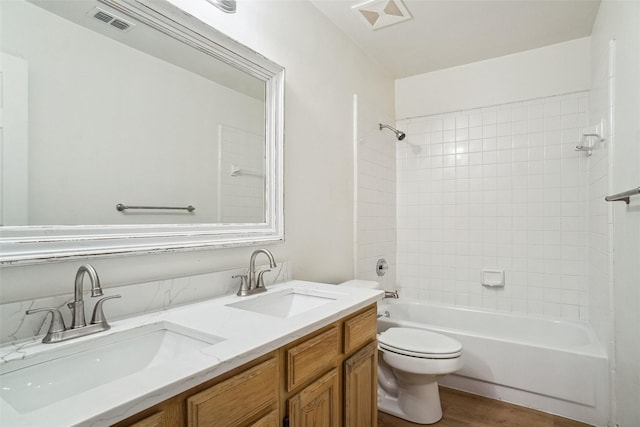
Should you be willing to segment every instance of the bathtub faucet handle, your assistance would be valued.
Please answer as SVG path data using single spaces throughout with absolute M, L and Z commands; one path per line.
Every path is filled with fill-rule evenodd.
M 384 298 L 391 298 L 398 299 L 399 297 L 398 291 L 396 290 L 394 291 L 385 291 L 384 294 Z

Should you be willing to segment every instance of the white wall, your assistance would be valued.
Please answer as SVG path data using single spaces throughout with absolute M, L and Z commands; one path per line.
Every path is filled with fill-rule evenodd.
M 489 106 L 586 90 L 590 88 L 590 59 L 589 52 L 590 40 L 588 37 L 505 56 L 396 80 L 396 119 L 402 119 L 475 108 L 482 106 Z
M 608 113 L 612 119 L 610 123 L 608 151 L 610 169 L 607 180 L 607 190 L 613 194 L 640 186 L 640 3 L 636 1 L 603 1 L 594 24 L 592 36 L 593 100 L 598 103 L 593 108 L 600 112 Z M 613 311 L 615 356 L 613 366 L 613 422 L 622 427 L 640 426 L 640 407 L 638 399 L 640 395 L 640 198 L 634 197 L 628 206 L 621 202 L 615 202 L 603 210 L 609 210 L 613 231 L 611 275 L 608 281 L 591 285 L 607 288 L 599 293 L 611 295 Z M 609 61 L 610 40 L 615 40 L 611 68 L 604 61 Z M 612 96 L 602 95 L 604 90 Z
M 327 18 L 307 1 L 280 2 L 248 1 L 239 2 L 237 14 L 224 14 L 206 2 L 174 1 L 188 12 L 207 22 L 286 68 L 285 125 L 285 243 L 270 246 L 278 260 L 290 259 L 294 278 L 334 283 L 353 278 L 353 141 L 352 97 L 354 93 L 367 93 L 372 101 L 393 108 L 393 79 L 386 74 L 330 23 Z M 245 266 L 254 247 L 92 260 L 106 287 Z M 66 293 L 72 288 L 75 272 L 81 261 L 25 267 L 8 267 L 0 270 L 1 300 L 7 302 L 38 296 Z
M 589 272 L 590 322 L 594 327 L 601 341 L 606 347 L 609 355 L 613 355 L 614 343 L 612 301 L 613 277 L 612 272 L 613 240 L 613 205 L 604 201 L 604 197 L 610 193 L 611 182 L 610 175 L 612 171 L 611 164 L 612 122 L 612 106 L 613 95 L 611 91 L 613 72 L 609 40 L 602 40 L 592 38 L 592 83 L 589 95 L 589 115 L 593 122 L 603 122 L 604 141 L 596 145 L 589 160 Z

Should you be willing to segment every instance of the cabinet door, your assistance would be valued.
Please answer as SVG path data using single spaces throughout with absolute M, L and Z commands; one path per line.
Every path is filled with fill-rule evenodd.
M 339 427 L 341 418 L 341 409 L 339 392 L 340 386 L 340 381 L 338 370 L 334 368 L 328 373 L 302 390 L 301 392 L 289 399 L 288 404 L 290 427 Z
M 270 407 L 276 407 L 278 400 L 278 372 L 276 359 L 269 359 L 197 394 L 187 399 L 188 427 L 200 426 L 204 427 L 215 426 L 233 427 L 238 426 L 246 426 L 248 422 Z
M 344 370 L 345 393 L 344 402 L 345 426 L 352 427 L 369 427 L 377 425 L 377 342 L 373 341 L 360 350 L 351 357 L 345 361 Z

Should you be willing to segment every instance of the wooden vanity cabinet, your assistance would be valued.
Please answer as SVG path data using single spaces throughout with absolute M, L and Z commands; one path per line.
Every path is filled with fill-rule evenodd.
M 344 342 L 346 355 L 354 353 L 344 361 L 344 425 L 350 427 L 365 427 L 377 425 L 377 370 L 378 356 L 376 336 L 377 326 L 377 312 L 373 306 L 373 309 L 367 309 L 346 320 L 344 324 L 345 337 Z
M 286 391 L 290 392 L 311 379 L 316 378 L 320 375 L 336 365 L 336 360 L 341 356 L 340 330 L 339 325 L 334 324 L 327 328 L 322 332 L 314 334 L 311 338 L 305 337 L 286 347 L 283 352 L 284 354 L 286 378 Z
M 141 420 L 131 425 L 133 427 L 161 427 L 169 424 L 168 423 L 165 411 L 159 411 L 154 414 L 144 418 Z
M 279 411 L 280 372 L 279 351 L 275 350 L 242 366 L 184 392 L 128 418 L 115 424 L 114 427 L 172 427 L 219 426 L 232 427 L 236 426 L 281 427 Z
M 344 352 L 348 355 L 352 353 L 371 341 L 376 339 L 377 325 L 377 313 L 376 306 L 373 305 L 344 320 Z
M 376 306 L 372 305 L 282 348 L 283 369 L 286 377 L 283 404 L 284 417 L 288 417 L 290 427 L 335 427 L 342 426 L 351 427 L 362 426 L 371 427 L 377 425 L 377 350 L 376 331 L 377 327 Z
M 338 369 L 334 368 L 329 372 L 313 382 L 298 393 L 287 400 L 287 406 L 289 422 L 289 427 L 306 426 L 326 427 L 333 426 L 337 427 L 341 425 L 340 378 Z
M 376 308 L 373 304 L 236 369 L 198 386 L 116 424 L 115 426 L 155 427 L 208 426 L 233 427 L 277 427 L 285 425 L 283 420 L 287 419 L 289 427 L 374 427 L 377 422 L 377 369 Z
M 377 425 L 377 341 L 372 341 L 344 362 L 344 388 L 345 392 L 344 399 L 344 425 L 351 427 L 367 427 Z
M 243 371 L 186 399 L 187 409 L 188 427 L 202 427 L 218 425 L 225 426 L 245 426 L 266 410 L 270 412 L 277 410 L 279 400 L 278 371 L 278 358 L 274 357 Z

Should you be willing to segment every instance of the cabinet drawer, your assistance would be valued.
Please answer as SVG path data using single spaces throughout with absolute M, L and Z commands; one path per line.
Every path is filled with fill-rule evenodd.
M 306 381 L 318 376 L 331 366 L 335 366 L 340 354 L 339 335 L 339 331 L 337 326 L 333 326 L 328 330 L 288 349 L 286 352 L 287 392 L 292 390 Z
M 162 427 L 167 425 L 165 419 L 165 415 L 164 411 L 160 411 L 133 424 L 131 424 L 131 427 Z
M 377 314 L 375 306 L 371 306 L 365 311 L 349 319 L 344 322 L 344 346 L 345 355 L 361 347 L 368 342 L 376 337 L 377 327 Z
M 197 394 L 187 398 L 188 426 L 210 426 L 217 425 L 230 427 L 234 426 L 245 425 L 248 420 L 278 401 L 278 372 L 276 359 L 269 359 Z

